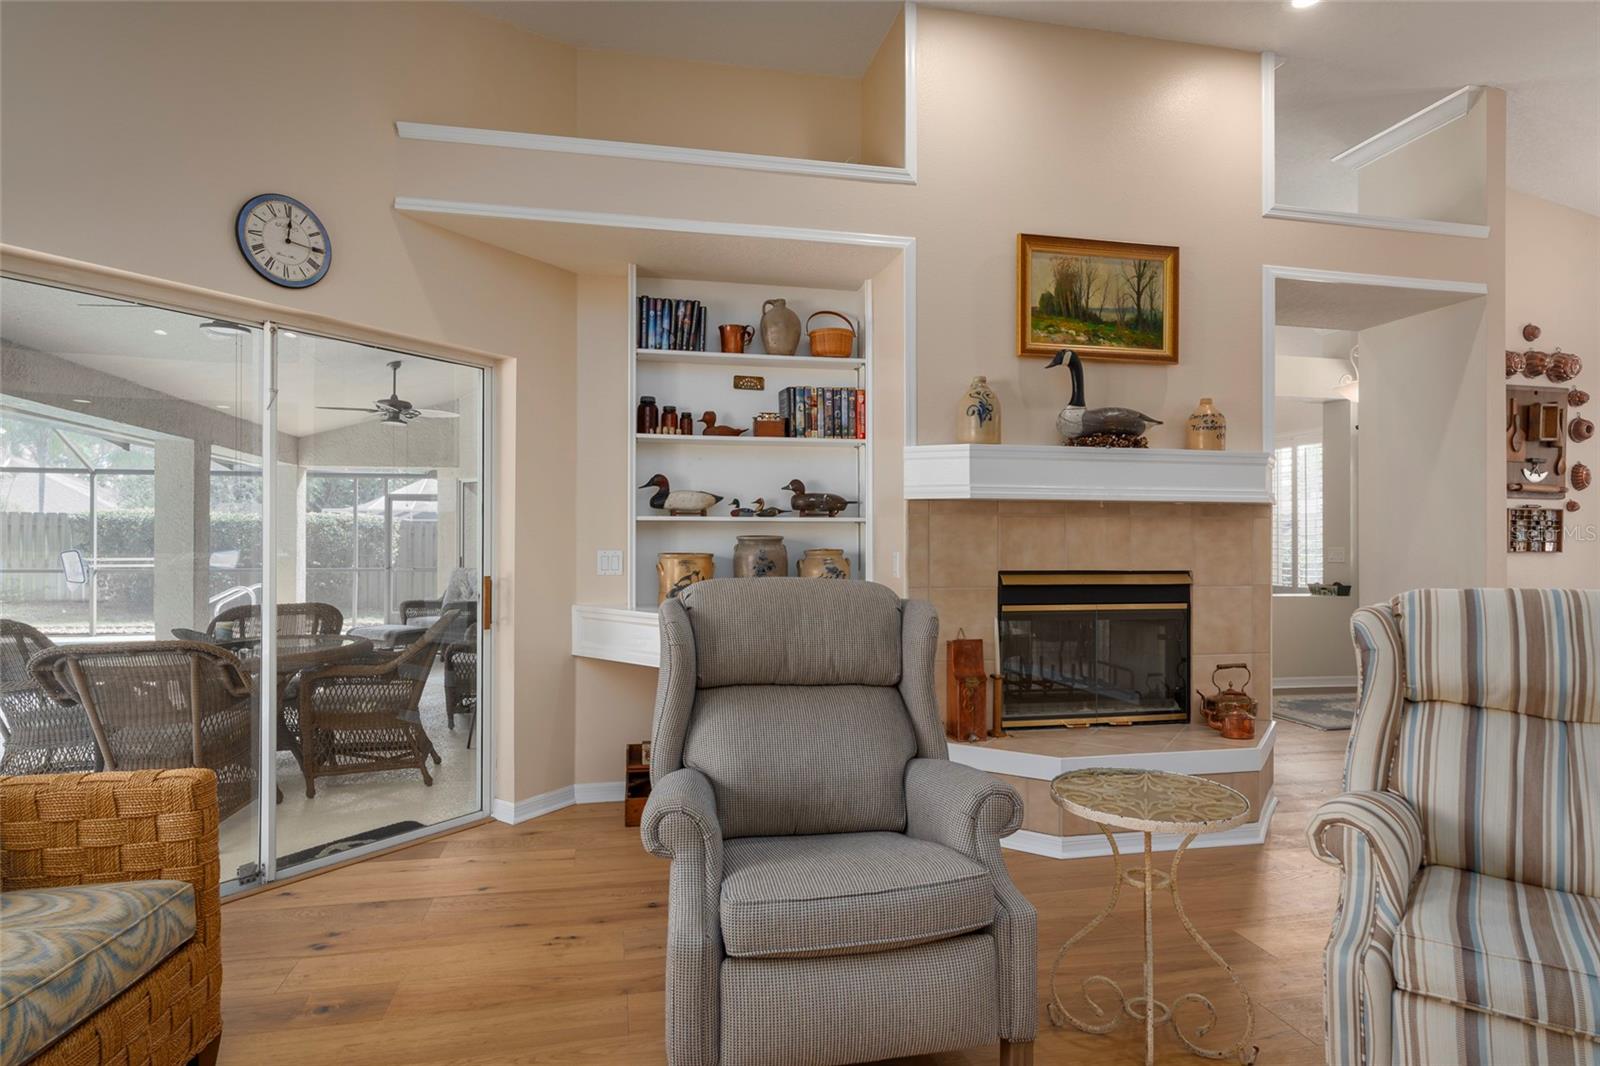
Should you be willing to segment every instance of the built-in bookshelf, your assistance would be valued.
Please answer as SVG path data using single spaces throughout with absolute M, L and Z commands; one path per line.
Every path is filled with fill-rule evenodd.
M 780 412 L 780 395 L 787 386 L 863 390 L 871 397 L 870 282 L 852 290 L 795 287 L 777 278 L 763 284 L 668 277 L 630 268 L 627 338 L 630 346 L 627 430 L 629 436 L 630 544 L 626 554 L 631 608 L 652 612 L 657 605 L 656 557 L 663 552 L 708 552 L 714 557 L 717 576 L 732 576 L 736 537 L 746 534 L 781 534 L 788 549 L 790 575 L 807 548 L 842 548 L 850 560 L 853 578 L 870 578 L 872 522 L 869 484 L 874 430 L 868 418 L 861 437 L 754 437 L 754 418 L 761 412 Z M 795 356 L 774 355 L 763 351 L 759 327 L 763 302 L 783 297 L 804 323 L 814 311 L 839 311 L 853 321 L 857 329 L 856 350 L 850 358 L 811 357 L 804 331 Z M 705 351 L 639 347 L 639 300 L 639 296 L 698 301 L 704 306 Z M 636 426 L 636 405 L 644 394 L 699 419 L 706 410 L 715 411 L 718 424 L 747 429 L 741 436 L 705 436 L 698 420 L 693 435 L 640 434 Z M 790 513 L 768 518 L 730 516 L 734 498 L 752 508 L 757 498 L 788 511 L 790 493 L 783 488 L 792 478 L 802 480 L 809 490 L 835 493 L 855 502 L 837 517 L 801 518 Z M 704 515 L 670 515 L 647 506 L 652 491 L 636 488 L 657 473 L 665 475 L 673 490 L 700 490 L 724 497 Z M 746 353 L 721 354 L 717 327 L 723 323 L 748 324 L 757 334 Z M 735 388 L 735 376 L 762 378 L 762 389 Z M 838 318 L 818 317 L 815 326 L 840 325 Z

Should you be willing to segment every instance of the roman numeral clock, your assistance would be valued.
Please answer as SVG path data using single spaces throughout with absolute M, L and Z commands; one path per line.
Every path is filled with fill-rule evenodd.
M 236 231 L 240 251 L 255 271 L 268 281 L 284 287 L 305 288 L 315 284 L 327 274 L 331 260 L 331 240 L 320 220 L 312 210 L 292 197 L 272 193 L 255 196 L 245 203 L 238 213 Z

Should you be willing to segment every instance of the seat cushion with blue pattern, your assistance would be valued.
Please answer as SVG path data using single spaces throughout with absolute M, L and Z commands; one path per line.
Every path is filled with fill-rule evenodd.
M 0 1044 L 4 1063 L 24 1062 L 127 989 L 196 934 L 194 887 L 182 881 L 149 880 L 0 892 Z

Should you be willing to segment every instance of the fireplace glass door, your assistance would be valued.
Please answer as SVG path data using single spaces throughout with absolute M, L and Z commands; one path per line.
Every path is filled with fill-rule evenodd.
M 1189 643 L 1189 589 L 1186 575 L 1164 575 L 1170 584 L 1119 583 L 1119 575 L 1086 575 L 1055 585 L 1041 579 L 1069 575 L 1031 575 L 1033 582 L 1008 586 L 1004 581 L 1003 574 L 998 625 L 1003 719 L 1006 728 L 1186 721 L 1188 717 Z

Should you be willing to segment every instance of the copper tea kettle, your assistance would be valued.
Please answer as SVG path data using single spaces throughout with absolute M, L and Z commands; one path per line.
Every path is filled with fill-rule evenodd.
M 1209 696 L 1197 689 L 1206 723 L 1231 739 L 1248 739 L 1254 735 L 1253 721 L 1257 708 L 1257 702 L 1243 690 L 1251 683 L 1251 672 L 1246 662 L 1221 663 L 1213 670 L 1212 683 L 1217 692 Z M 1241 670 L 1245 673 L 1243 684 L 1237 689 L 1231 683 L 1225 690 L 1218 682 L 1218 676 L 1222 671 Z

